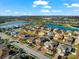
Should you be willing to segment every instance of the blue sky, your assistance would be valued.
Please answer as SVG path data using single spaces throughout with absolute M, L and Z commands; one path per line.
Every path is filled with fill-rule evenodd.
M 79 15 L 79 1 L 77 0 L 0 0 L 0 16 L 14 16 L 29 15 Z

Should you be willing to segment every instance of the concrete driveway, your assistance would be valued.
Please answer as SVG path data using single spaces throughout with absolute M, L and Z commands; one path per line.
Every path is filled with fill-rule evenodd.
M 17 46 L 23 49 L 27 52 L 37 57 L 39 58 L 37 59 L 50 59 L 48 57 L 43 55 L 40 53 L 33 50 L 29 48 L 28 48 L 26 44 L 16 43 L 18 42 L 12 42 L 14 43 L 10 43 Z M 0 36 L 5 39 L 7 39 L 5 38 L 9 39 L 10 42 L 11 40 L 14 41 L 16 41 L 11 37 L 9 36 L 4 33 L 0 33 Z

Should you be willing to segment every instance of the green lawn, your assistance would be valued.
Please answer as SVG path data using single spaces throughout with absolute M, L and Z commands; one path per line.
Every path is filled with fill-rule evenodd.
M 73 47 L 78 48 L 79 48 L 79 44 L 75 44 L 77 45 L 73 45 Z
M 74 55 L 70 55 L 69 54 L 68 59 L 76 59 L 76 56 Z
M 52 57 L 52 55 L 48 53 L 45 53 L 45 57 L 46 56 L 50 58 Z
M 30 46 L 27 47 L 29 48 L 34 48 L 36 46 L 32 45 Z

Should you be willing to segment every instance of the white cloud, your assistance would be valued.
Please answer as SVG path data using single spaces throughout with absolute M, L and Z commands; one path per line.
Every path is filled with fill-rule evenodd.
M 22 15 L 33 15 L 30 13 L 25 13 Z
M 63 12 L 60 10 L 53 10 L 50 12 Z
M 79 10 L 74 10 L 72 11 L 79 12 Z
M 47 1 L 39 0 L 38 1 L 34 1 L 33 4 L 33 6 L 42 5 L 48 5 L 48 2 Z
M 77 3 L 70 4 L 66 3 L 64 5 L 68 7 L 79 7 L 79 4 Z
M 39 11 L 42 12 L 52 12 L 56 13 L 57 12 L 62 12 L 62 10 L 53 10 L 43 9 Z
M 38 6 L 33 4 L 33 5 L 31 6 L 36 7 Z
M 20 13 L 16 11 L 16 12 L 13 13 L 16 14 L 16 15 Z
M 11 10 L 6 10 L 3 12 L 11 12 Z
M 45 8 L 52 8 L 52 7 L 47 5 L 45 6 L 43 7 Z
M 51 12 L 48 10 L 44 10 L 46 9 L 42 10 L 44 9 L 40 10 L 40 12 Z
M 27 15 L 27 13 L 22 14 L 25 15 Z
M 64 5 L 70 5 L 68 3 L 64 3 Z
M 47 4 L 49 4 L 49 2 L 48 1 L 40 0 L 36 0 L 38 1 L 34 1 L 32 6 L 34 7 L 41 6 L 44 8 L 49 8 L 47 9 L 53 8 Z
M 48 1 L 40 0 L 36 0 L 38 1 L 34 1 L 32 6 L 35 7 L 40 6 L 40 5 L 44 7 L 45 8 L 50 8 L 52 7 L 48 5 Z
M 13 14 L 18 15 L 20 13 L 16 11 L 7 10 L 3 11 L 9 14 Z
M 73 7 L 79 7 L 79 4 L 73 3 L 75 4 L 70 5 Z

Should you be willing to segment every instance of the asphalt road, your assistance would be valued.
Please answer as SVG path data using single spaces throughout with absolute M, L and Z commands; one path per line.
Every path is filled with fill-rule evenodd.
M 40 59 L 49 59 L 49 58 L 43 55 L 42 54 L 35 51 L 29 48 L 28 48 L 26 44 L 22 44 L 16 42 L 12 43 L 12 44 L 17 46 L 25 50 L 26 52 L 36 56 Z
M 29 48 L 28 48 L 26 44 L 22 44 L 15 42 L 12 42 L 14 43 L 10 43 L 17 46 L 23 49 L 27 52 L 39 58 L 40 59 L 50 59 L 48 57 L 43 55 L 40 53 L 33 50 Z M 13 41 L 13 38 L 3 33 L 0 33 L 0 35 L 1 37 L 7 39 L 5 38 L 12 40 Z M 15 41 L 15 40 L 14 39 L 14 41 Z

